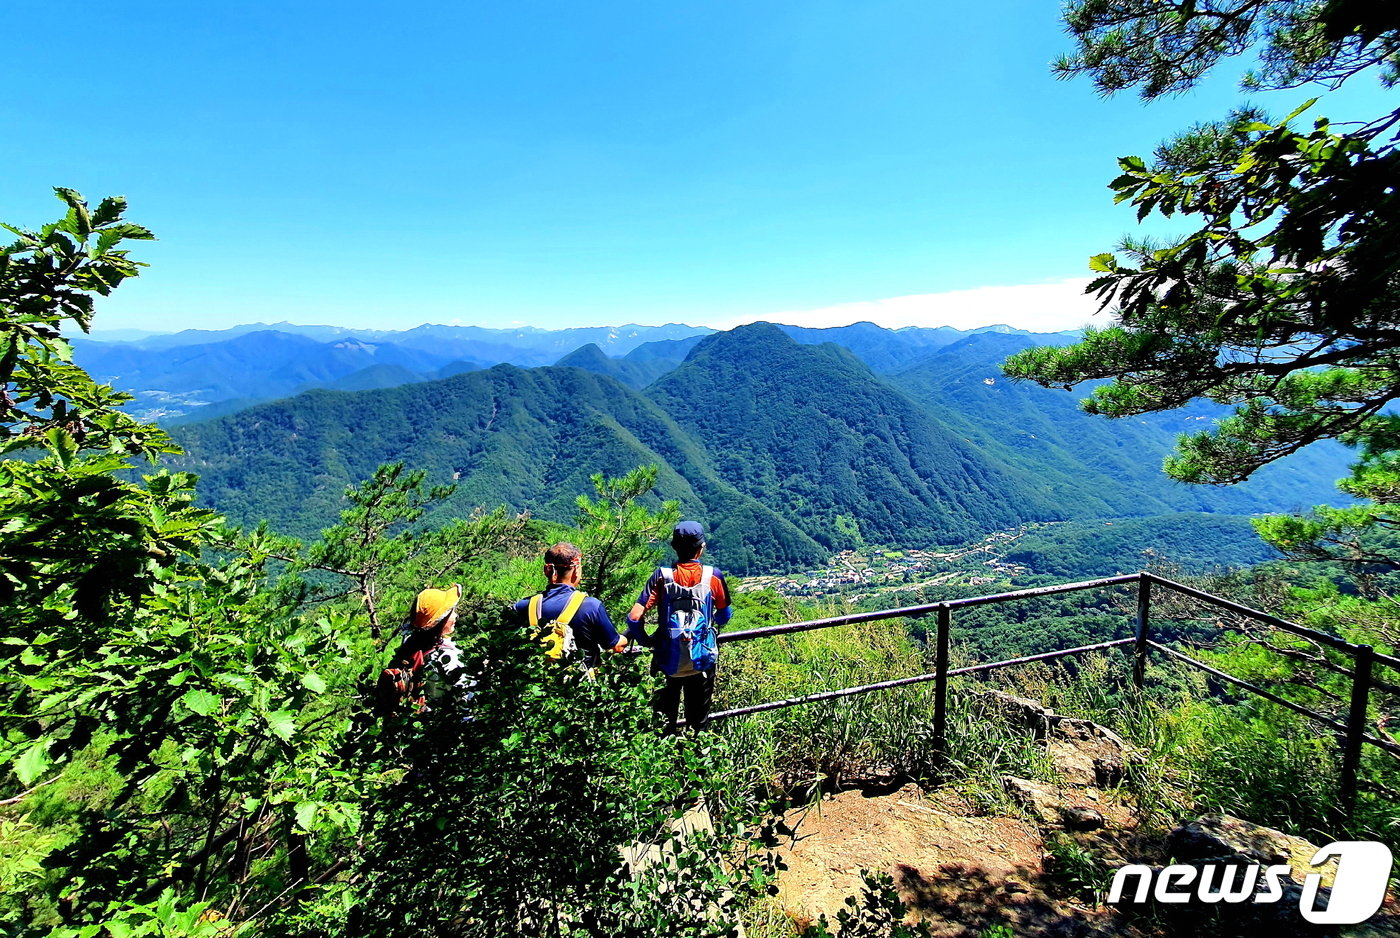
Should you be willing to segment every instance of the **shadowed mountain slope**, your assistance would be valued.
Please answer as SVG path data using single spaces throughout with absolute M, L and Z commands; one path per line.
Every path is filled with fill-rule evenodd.
M 1345 447 L 1327 440 L 1280 463 L 1263 468 L 1253 479 L 1236 486 L 1189 485 L 1173 482 L 1162 473 L 1161 464 L 1180 434 L 1200 432 L 1227 409 L 1203 401 L 1177 411 L 1115 420 L 1084 413 L 1078 401 L 1089 393 L 1088 385 L 1069 391 L 1006 379 L 999 367 L 1008 355 L 1037 344 L 1063 344 L 1073 339 L 1054 335 L 1017 335 L 982 333 L 938 350 L 887 378 L 965 436 L 1009 464 L 1024 470 L 1027 485 L 1074 517 L 1144 515 L 1194 510 L 1246 514 L 1268 511 L 1290 511 L 1339 497 L 1333 482 L 1344 475 L 1353 457 Z
M 656 359 L 662 359 L 676 363 L 683 361 L 698 343 L 705 338 L 707 334 L 702 334 L 680 339 L 668 339 L 646 342 L 626 353 L 623 358 L 630 361 L 640 361 Z
M 568 354 L 555 363 L 555 367 L 577 367 L 595 373 L 609 376 L 633 388 L 643 388 L 662 375 L 674 369 L 679 362 L 660 357 L 633 359 L 629 357 L 611 358 L 596 344 L 590 343 Z

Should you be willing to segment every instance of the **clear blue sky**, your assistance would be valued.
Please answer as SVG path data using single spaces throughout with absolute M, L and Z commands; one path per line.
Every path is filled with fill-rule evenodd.
M 987 290 L 1084 278 L 1086 260 L 1132 229 L 1131 212 L 1113 206 L 1106 188 L 1118 155 L 1149 152 L 1158 141 L 1194 121 L 1219 117 L 1237 100 L 1235 67 L 1190 96 L 1145 106 L 1131 95 L 1103 101 L 1086 80 L 1056 82 L 1047 62 L 1069 48 L 1054 1 L 1004 0 L 975 4 L 903 0 L 756 2 L 263 3 L 241 3 L 8 4 L 0 34 L 9 90 L 0 103 L 6 170 L 0 177 L 0 220 L 34 226 L 59 215 L 51 186 L 74 186 L 92 199 L 120 193 L 161 240 L 138 251 L 153 266 L 99 308 L 98 328 L 217 328 L 240 322 L 285 320 L 396 328 L 432 321 L 500 326 L 686 322 L 720 325 L 812 309 L 815 325 L 834 318 L 938 319 L 938 304 L 883 301 L 961 290 L 962 316 L 1008 320 L 1006 301 L 1037 304 L 1061 287 Z M 1382 92 L 1368 85 L 1325 111 L 1337 117 L 1377 111 Z M 1283 111 L 1305 96 L 1295 92 L 1272 104 Z

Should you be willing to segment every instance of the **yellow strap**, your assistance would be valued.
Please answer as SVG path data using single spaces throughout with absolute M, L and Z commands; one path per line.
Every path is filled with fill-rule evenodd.
M 561 614 L 555 621 L 562 626 L 567 626 L 588 596 L 580 590 L 575 590 Z
M 575 590 L 560 615 L 551 621 L 549 629 L 544 630 L 539 640 L 545 647 L 545 655 L 552 659 L 561 659 L 564 653 L 569 624 L 587 597 L 582 591 Z M 531 598 L 528 608 L 531 632 L 540 632 L 539 622 L 542 606 L 543 594 L 538 594 Z

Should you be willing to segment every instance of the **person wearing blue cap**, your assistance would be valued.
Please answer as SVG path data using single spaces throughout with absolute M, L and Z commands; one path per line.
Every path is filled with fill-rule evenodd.
M 674 567 L 658 567 L 652 574 L 627 617 L 626 637 L 652 650 L 652 670 L 667 677 L 653 704 L 666 721 L 666 733 L 676 732 L 682 695 L 687 726 L 698 731 L 707 726 L 717 664 L 717 628 L 729 622 L 731 611 L 727 586 L 721 571 L 700 562 L 706 545 L 702 525 L 693 521 L 682 521 L 674 528 L 671 545 L 678 559 Z M 655 632 L 648 634 L 642 622 L 647 611 L 656 608 L 659 623 Z

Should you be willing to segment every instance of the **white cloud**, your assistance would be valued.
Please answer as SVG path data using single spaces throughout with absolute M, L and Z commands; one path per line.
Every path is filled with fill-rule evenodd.
M 727 329 L 744 323 L 762 320 L 812 327 L 840 326 L 861 321 L 869 321 L 888 328 L 911 326 L 935 327 L 944 325 L 964 329 L 1001 324 L 1036 332 L 1054 332 L 1082 328 L 1085 324 L 1105 325 L 1110 321 L 1108 315 L 1097 313 L 1097 301 L 1083 292 L 1090 278 L 1074 278 L 1049 283 L 982 287 L 965 290 L 905 296 L 843 304 L 809 310 L 785 311 L 757 317 L 736 318 L 710 324 L 716 328 Z

